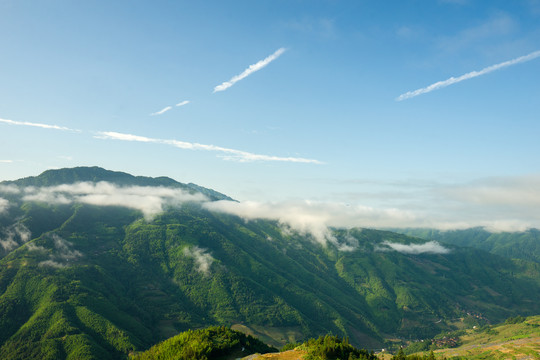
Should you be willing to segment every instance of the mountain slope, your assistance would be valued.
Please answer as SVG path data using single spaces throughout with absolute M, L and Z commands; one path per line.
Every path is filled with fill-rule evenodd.
M 63 183 L 64 179 L 87 181 L 97 169 L 78 168 L 48 172 L 42 188 L 39 180 L 17 182 L 1 183 L 0 196 L 10 202 L 0 217 L 1 260 L 0 265 L 0 358 L 124 358 L 128 353 L 145 349 L 157 342 L 185 330 L 219 324 L 235 327 L 254 334 L 277 346 L 330 332 L 349 337 L 354 344 L 369 348 L 380 347 L 386 337 L 422 338 L 452 328 L 457 318 L 465 318 L 467 323 L 498 321 L 513 315 L 539 313 L 540 271 L 538 264 L 513 261 L 478 250 L 453 247 L 439 253 L 403 253 L 394 250 L 396 244 L 406 248 L 423 244 L 423 240 L 390 232 L 362 229 L 332 230 L 339 244 L 354 244 L 354 250 L 343 252 L 343 247 L 330 244 L 322 247 L 309 236 L 286 229 L 276 222 L 264 220 L 246 221 L 238 217 L 206 210 L 202 204 L 213 199 L 193 186 L 180 192 L 166 190 L 159 179 L 156 187 L 135 182 L 103 183 L 104 179 L 113 179 L 117 174 L 98 170 L 91 184 Z M 154 203 L 153 212 L 146 212 L 146 202 Z M 157 198 L 167 198 L 166 202 L 155 204 Z M 152 179 L 145 178 L 144 184 L 153 184 Z

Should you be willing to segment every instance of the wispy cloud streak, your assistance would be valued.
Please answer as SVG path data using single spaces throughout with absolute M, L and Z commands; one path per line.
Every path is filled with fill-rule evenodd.
M 226 160 L 230 160 L 242 162 L 265 161 L 291 162 L 300 163 L 304 163 L 323 164 L 319 160 L 294 157 L 282 157 L 267 155 L 256 154 L 234 149 L 226 148 L 214 145 L 210 145 L 174 140 L 170 140 L 151 138 L 136 135 L 114 132 L 99 132 L 96 136 L 96 138 L 112 140 L 133 141 L 138 142 L 164 144 L 183 149 L 194 150 L 209 151 L 223 153 L 222 158 Z
M 45 124 L 39 123 L 25 122 L 17 121 L 6 119 L 1 119 L 0 117 L 0 122 L 3 123 L 11 125 L 22 126 L 38 127 L 41 128 L 57 130 L 65 131 L 80 132 L 80 130 L 73 129 L 66 127 L 55 125 Z
M 276 59 L 285 52 L 286 48 L 280 48 L 271 55 L 260 61 L 256 63 L 251 65 L 240 74 L 233 77 L 228 81 L 224 82 L 221 84 L 215 87 L 213 93 L 223 91 L 229 88 L 239 81 L 245 78 L 255 72 L 260 70 Z
M 150 114 L 152 116 L 161 115 L 168 111 L 172 109 L 172 106 L 168 106 L 166 107 L 161 110 Z
M 178 107 L 184 106 L 190 103 L 190 101 L 188 100 L 183 100 L 185 101 L 181 101 L 181 102 L 176 104 L 175 106 Z
M 428 93 L 435 90 L 452 85 L 459 82 L 477 77 L 507 67 L 532 60 L 536 58 L 540 57 L 540 50 L 523 56 L 497 64 L 489 66 L 479 71 L 473 71 L 457 77 L 452 77 L 446 80 L 434 83 L 426 87 L 404 93 L 397 97 L 395 101 L 400 101 L 412 98 L 422 94 Z
M 161 115 L 170 110 L 173 109 L 173 106 L 167 106 L 161 110 L 150 114 L 152 116 Z M 190 103 L 190 101 L 189 100 L 185 100 L 180 102 L 175 105 L 177 107 L 181 107 L 186 105 Z

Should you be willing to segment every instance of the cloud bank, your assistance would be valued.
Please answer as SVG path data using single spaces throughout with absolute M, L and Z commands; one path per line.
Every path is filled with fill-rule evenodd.
M 100 139 L 128 141 L 148 143 L 163 144 L 186 150 L 210 151 L 214 152 L 223 153 L 222 159 L 241 162 L 267 161 L 284 162 L 323 164 L 319 160 L 294 157 L 282 157 L 267 155 L 256 154 L 239 150 L 221 147 L 219 146 L 188 142 L 176 140 L 169 140 L 152 138 L 136 135 L 114 132 L 98 132 L 95 137 Z
M 28 187 L 23 189 L 24 193 L 23 200 L 28 201 L 35 201 L 58 204 L 82 203 L 101 206 L 120 206 L 135 209 L 141 211 L 145 217 L 149 219 L 163 211 L 166 206 L 176 206 L 186 202 L 202 202 L 208 200 L 205 196 L 199 193 L 192 194 L 180 189 L 160 187 L 137 186 L 125 187 L 120 187 L 110 183 L 104 182 L 93 183 L 87 182 L 39 188 L 35 187 Z
M 507 67 L 532 60 L 536 58 L 540 57 L 540 50 L 523 56 L 497 64 L 489 66 L 479 71 L 473 71 L 457 77 L 452 77 L 446 80 L 434 83 L 426 87 L 404 93 L 400 95 L 396 98 L 396 101 L 400 101 L 412 98 L 417 96 L 423 94 L 467 80 Z
M 348 202 L 326 201 L 242 202 L 222 201 L 206 203 L 202 205 L 209 210 L 238 216 L 247 221 L 265 219 L 277 221 L 285 230 L 289 229 L 305 235 L 310 235 L 317 242 L 324 245 L 330 243 L 345 249 L 346 245 L 334 236 L 328 228 L 351 228 L 356 227 L 386 229 L 393 228 L 432 228 L 442 230 L 464 229 L 474 227 L 483 227 L 492 232 L 511 231 L 524 231 L 530 228 L 540 228 L 540 174 L 531 176 L 490 178 L 459 184 L 440 184 L 436 183 L 408 184 L 399 183 L 390 185 L 400 187 L 401 191 L 395 190 L 378 193 L 363 193 L 359 195 L 359 202 L 378 202 L 378 205 L 350 204 L 354 194 L 347 193 Z M 414 185 L 419 188 L 410 190 Z M 431 245 L 435 252 L 437 247 Z
M 384 228 L 393 225 L 400 225 L 397 227 L 406 227 L 417 219 L 413 213 L 396 209 L 378 209 L 361 205 L 353 206 L 342 203 L 303 201 L 293 201 L 277 203 L 245 202 L 221 201 L 204 203 L 203 206 L 208 210 L 226 213 L 238 216 L 246 220 L 266 219 L 277 221 L 287 229 L 293 230 L 302 235 L 311 235 L 313 240 L 323 245 L 330 243 L 335 245 L 341 250 L 349 250 L 350 242 L 342 242 L 333 235 L 329 227 L 345 228 L 362 227 Z
M 57 130 L 75 132 L 81 132 L 80 130 L 72 129 L 70 128 L 57 125 L 52 125 L 39 123 L 23 122 L 5 119 L 0 118 L 0 122 L 3 123 L 11 125 L 20 126 L 25 126 L 36 127 L 40 128 Z
M 241 73 L 232 77 L 229 81 L 223 82 L 222 84 L 215 86 L 213 93 L 223 91 L 231 87 L 237 82 L 247 77 L 253 73 L 262 69 L 276 59 L 285 52 L 286 48 L 281 48 L 276 50 L 273 54 L 260 61 L 256 63 L 251 65 Z
M 393 243 L 388 241 L 384 241 L 381 246 L 376 248 L 376 250 L 381 251 L 386 251 L 393 250 L 405 254 L 421 254 L 425 253 L 436 254 L 446 254 L 450 252 L 450 250 L 441 245 L 437 241 L 432 241 L 421 244 L 409 244 L 409 245 L 398 243 Z

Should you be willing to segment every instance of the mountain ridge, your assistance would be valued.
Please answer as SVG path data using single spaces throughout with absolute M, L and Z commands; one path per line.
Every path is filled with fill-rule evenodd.
M 138 176 L 134 176 L 125 172 L 108 170 L 97 166 L 88 167 L 82 166 L 81 167 L 67 168 L 46 170 L 37 176 L 31 176 L 15 180 L 4 181 L 0 182 L 0 185 L 15 185 L 24 187 L 29 186 L 44 187 L 65 184 L 71 184 L 79 182 L 90 182 L 95 183 L 104 181 L 113 183 L 123 186 L 158 186 L 178 188 L 201 193 L 207 196 L 212 200 L 234 200 L 228 196 L 211 189 L 200 186 L 192 183 L 184 184 L 165 176 L 156 177 Z

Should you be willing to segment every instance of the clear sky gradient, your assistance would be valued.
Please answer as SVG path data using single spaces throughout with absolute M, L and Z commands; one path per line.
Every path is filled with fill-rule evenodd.
M 0 0 L 0 179 L 9 180 L 34 175 L 51 168 L 95 165 L 136 175 L 163 176 L 212 188 L 257 208 L 278 213 L 292 203 L 324 215 L 323 221 L 331 225 L 386 226 L 433 226 L 448 228 L 481 225 L 503 230 L 540 226 L 540 56 L 540 0 L 361 1 L 134 1 Z

